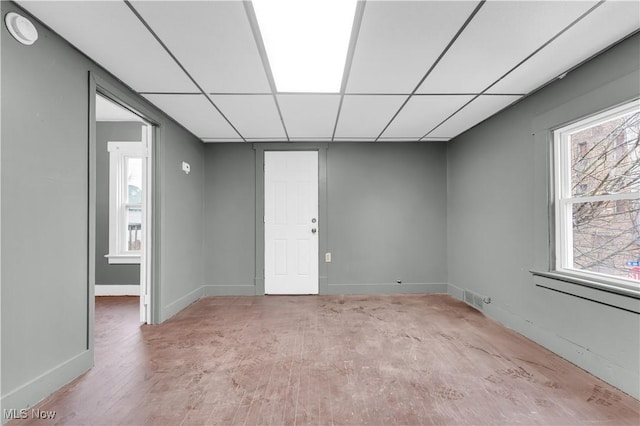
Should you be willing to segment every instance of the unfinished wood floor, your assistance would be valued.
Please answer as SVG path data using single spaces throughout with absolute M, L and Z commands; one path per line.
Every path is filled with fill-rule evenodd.
M 556 425 L 581 424 L 640 425 L 640 402 L 446 295 L 417 295 L 413 296 L 335 296 L 216 297 L 202 299 L 160 326 L 139 326 L 137 298 L 98 298 L 96 302 L 95 368 L 43 401 L 36 409 L 57 411 L 55 423 L 79 425 L 98 424 L 370 424 L 383 425 L 406 424 L 547 424 Z

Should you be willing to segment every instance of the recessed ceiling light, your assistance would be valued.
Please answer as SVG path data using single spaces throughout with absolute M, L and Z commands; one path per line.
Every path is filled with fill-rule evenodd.
M 340 91 L 357 1 L 353 0 L 253 0 L 254 9 L 278 92 L 321 92 L 336 93 Z
M 9 12 L 5 17 L 5 23 L 10 34 L 19 42 L 26 45 L 32 45 L 38 38 L 38 34 L 37 30 L 31 21 L 15 12 Z

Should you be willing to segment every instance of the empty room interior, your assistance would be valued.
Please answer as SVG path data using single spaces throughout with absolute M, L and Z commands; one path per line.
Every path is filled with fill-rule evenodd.
M 1 1 L 0 84 L 0 396 L 3 424 L 640 424 L 640 4 L 637 0 L 579 1 L 297 0 L 211 1 L 23 1 Z

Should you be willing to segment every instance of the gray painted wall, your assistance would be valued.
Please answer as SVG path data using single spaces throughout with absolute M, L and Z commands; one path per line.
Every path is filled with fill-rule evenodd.
M 327 275 L 330 293 L 400 293 L 436 290 L 446 292 L 446 151 L 443 143 L 422 144 L 353 143 L 330 145 L 327 154 L 328 251 L 332 252 L 332 263 L 328 264 Z M 255 294 L 253 268 L 255 264 L 255 240 L 263 237 L 255 232 L 255 152 L 249 144 L 212 144 L 205 147 L 206 178 L 205 189 L 205 271 L 204 280 L 208 294 Z M 402 285 L 395 284 L 398 279 L 403 281 Z
M 91 366 L 91 354 L 87 352 L 88 249 L 87 245 L 88 165 L 87 122 L 77 117 L 88 117 L 88 85 L 87 62 L 79 59 L 79 55 L 38 26 L 41 36 L 37 45 L 26 48 L 12 39 L 2 24 L 2 133 L 0 137 L 2 146 L 2 235 L 1 248 L 3 261 L 2 276 L 2 388 L 3 408 L 24 408 L 23 387 L 63 364 L 77 362 L 75 375 Z M 15 7 L 7 2 L 1 2 L 2 16 Z M 41 397 L 55 388 L 43 383 Z M 62 380 L 71 379 L 75 374 L 65 375 Z
M 31 405 L 88 369 L 93 363 L 92 343 L 88 331 L 92 321 L 88 269 L 88 151 L 89 71 L 124 94 L 124 100 L 152 113 L 159 125 L 156 155 L 156 187 L 161 196 L 155 213 L 161 246 L 157 256 L 160 273 L 154 278 L 159 289 L 153 296 L 156 305 L 155 320 L 161 321 L 193 301 L 202 285 L 202 256 L 198 254 L 202 246 L 203 176 L 202 143 L 45 27 L 35 22 L 41 38 L 32 47 L 17 44 L 2 24 L 1 129 L 1 194 L 2 320 L 1 338 L 2 362 L 2 408 L 22 408 Z M 180 170 L 181 160 L 192 162 L 192 173 L 187 177 Z M 11 2 L 0 2 L 3 15 L 19 8 Z
M 548 163 L 549 129 L 636 97 L 640 94 L 640 36 L 635 36 L 514 106 L 455 139 L 448 146 L 448 276 L 452 293 L 459 295 L 463 288 L 492 298 L 491 304 L 485 306 L 485 313 L 634 396 L 640 398 L 640 318 L 637 314 L 540 287 L 535 284 L 554 285 L 553 281 L 531 276 L 530 269 L 549 270 L 549 221 L 547 191 L 549 183 Z M 564 290 L 583 296 L 581 286 L 566 284 Z M 638 299 L 624 298 L 616 302 L 640 306 Z
M 254 285 L 255 255 L 255 151 L 251 144 L 210 144 L 205 146 L 205 191 L 204 250 L 204 285 L 217 286 L 209 291 L 213 294 L 255 294 Z
M 159 307 L 161 307 L 159 322 L 164 321 L 202 296 L 203 272 L 203 250 L 204 178 L 205 174 L 204 159 L 204 144 L 181 128 L 176 126 L 165 126 L 163 132 L 164 143 L 158 147 L 159 154 L 164 160 L 159 166 L 157 180 L 160 202 L 159 222 L 156 236 L 160 243 L 159 265 L 161 290 Z M 191 164 L 191 172 L 187 176 L 181 169 L 183 160 Z
M 1 211 L 2 177 L 2 142 L 1 144 L 2 138 L 2 103 L 0 102 L 0 243 L 2 240 L 2 215 Z M 0 335 L 0 412 L 3 412 L 2 387 L 2 340 Z M 2 251 L 0 247 L 0 308 L 2 305 L 2 300 L 1 296 L 2 292 Z M 0 30 L 0 77 L 2 72 L 2 44 L 3 32 Z M 2 84 L 0 84 L 0 100 L 2 99 Z M 4 419 L 0 418 L 0 423 L 2 423 Z M 0 319 L 0 327 L 1 325 L 1 317 Z
M 327 162 L 328 196 L 328 247 L 332 254 L 332 261 L 329 265 L 328 278 L 331 292 L 411 292 L 412 287 L 419 291 L 426 290 L 429 284 L 446 283 L 446 146 L 442 143 L 417 144 L 413 143 L 352 143 L 329 146 Z M 404 284 L 395 284 L 400 279 Z
M 107 150 L 108 141 L 141 141 L 141 122 L 96 122 L 96 129 L 96 246 L 95 281 L 97 285 L 140 285 L 140 266 L 136 264 L 110 264 L 104 255 L 108 254 L 109 248 L 109 154 Z

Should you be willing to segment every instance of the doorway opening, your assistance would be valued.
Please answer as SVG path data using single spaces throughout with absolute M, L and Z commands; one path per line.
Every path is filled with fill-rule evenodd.
M 155 126 L 120 101 L 103 92 L 97 88 L 95 96 L 95 284 L 95 296 L 139 296 L 140 322 L 151 323 L 151 236 L 150 227 L 152 215 L 152 153 Z

